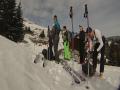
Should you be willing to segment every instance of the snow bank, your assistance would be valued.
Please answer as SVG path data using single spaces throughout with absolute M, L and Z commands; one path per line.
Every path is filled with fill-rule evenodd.
M 17 44 L 1 36 L 0 37 L 0 43 L 1 41 L 0 48 L 0 90 L 87 90 L 86 88 L 87 82 L 81 82 L 81 84 L 79 85 L 71 85 L 72 81 L 72 79 L 70 75 L 64 70 L 61 64 L 57 64 L 53 61 L 47 61 L 47 65 L 44 69 L 42 66 L 42 62 L 41 57 L 39 60 L 40 62 L 36 64 L 33 63 L 33 61 L 36 55 L 37 54 L 43 50 L 41 49 L 47 48 L 47 45 L 43 45 L 41 46 L 37 45 L 30 41 L 29 37 L 31 36 L 27 34 L 25 37 L 25 40 L 29 43 L 19 43 Z M 120 67 L 105 66 L 105 71 L 104 75 L 105 79 L 103 80 L 98 79 L 97 73 L 94 77 L 87 79 L 89 80 L 88 84 L 89 84 L 90 88 L 89 90 L 116 90 L 120 82 Z M 75 63 L 74 64 L 74 69 L 82 74 L 81 67 L 79 64 Z M 34 25 L 36 24 L 29 23 L 30 26 L 35 28 L 39 26 Z M 63 48 L 62 45 L 62 39 L 60 39 L 60 41 L 59 48 Z M 99 71 L 99 67 L 98 65 L 97 71 Z
M 26 47 L 22 45 L 17 44 L 5 38 L 0 36 L 0 43 L 1 41 L 0 50 L 0 90 L 56 90 L 57 87 L 55 80 L 59 80 L 58 76 L 57 78 L 56 76 L 55 79 L 51 77 L 54 77 L 49 75 L 47 70 L 45 71 L 39 64 L 37 65 L 33 64 L 33 62 L 32 57 L 31 57 L 33 53 L 31 51 L 29 47 Z M 58 90 L 62 90 L 62 86 L 60 89 L 57 89 Z

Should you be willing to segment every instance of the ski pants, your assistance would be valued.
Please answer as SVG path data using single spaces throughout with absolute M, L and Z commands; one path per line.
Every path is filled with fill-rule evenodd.
M 104 66 L 105 62 L 104 58 L 105 50 L 105 40 L 103 36 L 102 39 L 104 44 L 101 50 L 100 51 L 101 56 L 100 61 L 100 73 L 103 73 L 104 71 Z M 96 43 L 94 47 L 93 58 L 93 70 L 96 71 L 97 65 L 97 58 L 98 54 L 97 49 L 99 47 L 100 43 Z
M 71 56 L 70 48 L 69 45 L 69 41 L 64 41 L 64 59 L 70 60 Z
M 58 48 L 59 38 L 59 34 L 57 37 L 57 34 L 53 40 L 54 52 L 55 56 L 55 60 L 58 61 L 59 61 L 59 57 Z
M 84 42 L 80 42 L 80 48 L 79 52 L 80 56 L 80 63 L 83 63 L 85 58 L 85 43 Z

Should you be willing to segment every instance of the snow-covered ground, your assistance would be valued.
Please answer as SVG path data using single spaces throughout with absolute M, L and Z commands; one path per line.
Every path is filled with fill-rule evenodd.
M 42 66 L 42 62 L 41 58 L 37 64 L 35 64 L 33 63 L 36 55 L 37 54 L 43 50 L 41 49 L 47 48 L 47 46 L 46 45 L 40 46 L 35 44 L 29 40 L 30 35 L 26 35 L 25 38 L 25 40 L 29 43 L 19 43 L 17 44 L 1 36 L 0 37 L 0 43 L 1 41 L 0 48 L 0 90 L 87 90 L 85 87 L 87 84 L 87 82 L 83 82 L 79 85 L 71 85 L 72 81 L 72 79 L 70 75 L 64 70 L 61 64 L 57 64 L 53 61 L 49 62 L 48 60 L 47 65 L 44 69 Z M 106 66 L 105 67 L 105 71 L 104 75 L 105 79 L 103 80 L 98 79 L 97 75 L 93 77 L 88 79 L 89 80 L 88 85 L 89 83 L 90 89 L 89 90 L 117 90 L 118 87 L 120 83 L 120 67 Z M 81 67 L 79 64 L 75 63 L 74 64 L 74 69 L 78 71 L 79 72 L 81 72 Z M 58 47 L 61 47 L 62 49 L 62 44 Z M 97 70 L 98 72 L 99 70 L 99 66 Z

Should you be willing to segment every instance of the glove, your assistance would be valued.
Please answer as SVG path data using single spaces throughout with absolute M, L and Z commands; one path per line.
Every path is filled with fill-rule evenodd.
M 93 52 L 99 53 L 99 51 L 95 50 Z
M 92 51 L 88 51 L 89 54 L 92 54 L 94 52 Z

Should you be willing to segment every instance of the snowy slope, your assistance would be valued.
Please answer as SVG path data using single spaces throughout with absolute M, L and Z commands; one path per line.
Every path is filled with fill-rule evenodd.
M 12 42 L 3 37 L 0 36 L 0 41 L 1 42 L 0 49 L 0 90 L 55 90 L 59 87 L 60 88 L 56 90 L 63 90 L 65 86 L 64 84 L 64 87 L 60 87 L 59 82 L 55 82 L 60 80 L 58 76 L 55 77 L 55 73 L 53 78 L 52 72 L 54 71 L 54 69 L 61 68 L 63 67 L 53 64 L 52 66 L 54 65 L 55 68 L 53 68 L 46 70 L 42 68 L 40 64 L 36 65 L 33 62 L 32 57 L 31 57 L 33 53 L 31 51 L 29 47 L 22 46 Z M 67 80 L 66 78 L 66 82 L 68 82 Z M 67 85 L 66 83 L 66 87 L 67 89 Z M 66 77 L 62 78 L 65 79 Z M 61 72 L 60 70 L 59 72 Z M 59 75 L 58 73 L 57 75 Z
M 44 31 L 47 37 L 47 28 L 45 27 L 40 26 L 36 24 L 35 23 L 28 20 L 29 19 L 24 19 L 24 24 L 26 27 L 30 27 L 31 30 L 35 32 L 33 33 L 38 35 L 42 32 L 41 31 L 45 30 Z
M 64 70 L 60 64 L 56 64 L 54 61 L 50 62 L 49 60 L 47 63 L 47 65 L 44 69 L 42 66 L 42 62 L 41 58 L 40 58 L 38 63 L 36 64 L 33 63 L 33 61 L 36 55 L 37 54 L 43 50 L 41 49 L 47 48 L 47 45 L 45 45 L 39 46 L 39 44 L 35 44 L 29 40 L 30 35 L 26 35 L 25 38 L 25 40 L 29 43 L 19 43 L 17 44 L 1 36 L 0 37 L 0 43 L 1 41 L 0 48 L 0 90 L 87 90 L 85 87 L 87 84 L 87 82 L 83 82 L 79 85 L 71 85 L 72 81 L 72 79 L 70 75 Z M 117 90 L 117 88 L 120 83 L 120 67 L 105 66 L 105 76 L 104 74 L 105 80 L 99 80 L 97 76 L 90 78 L 89 79 L 89 83 L 90 88 L 89 90 Z M 75 63 L 74 64 L 74 69 L 81 73 L 81 67 L 79 64 Z M 33 24 L 32 25 L 30 24 L 31 28 L 32 26 L 37 28 L 39 27 Z M 59 46 L 61 48 L 62 46 L 63 45 Z M 98 69 L 97 71 L 99 71 L 99 66 Z M 60 44 L 62 41 L 61 39 L 61 41 Z
M 47 32 L 48 34 L 48 29 L 44 27 L 42 27 L 38 25 L 37 25 L 34 23 L 26 19 L 24 20 L 24 24 L 26 27 L 30 27 L 30 29 L 34 32 L 34 36 L 30 35 L 31 34 L 26 34 L 25 37 L 25 41 L 29 42 L 28 43 L 28 46 L 30 46 L 35 55 L 42 51 L 42 49 L 49 47 L 48 46 L 44 44 L 44 45 L 41 46 L 43 47 L 40 47 L 41 43 L 37 44 L 36 44 L 32 42 L 31 42 L 30 38 L 35 38 L 37 41 L 39 38 L 39 34 L 40 36 L 41 31 L 44 31 L 45 35 L 45 39 L 42 40 L 48 41 Z M 62 36 L 60 33 L 60 39 L 58 49 L 60 49 L 58 50 L 63 49 L 63 43 Z

